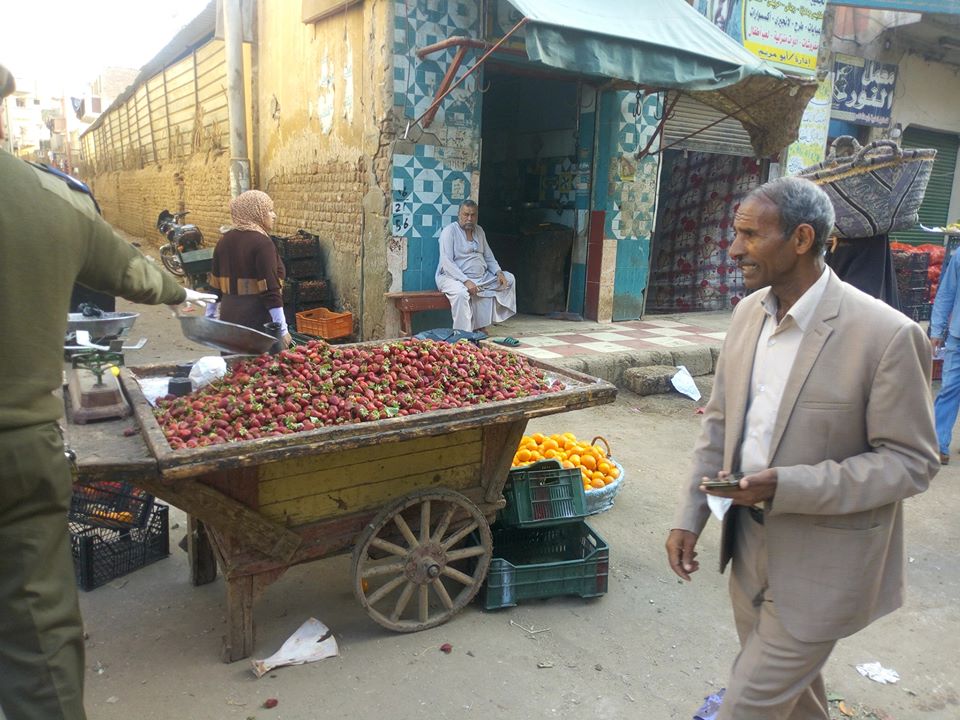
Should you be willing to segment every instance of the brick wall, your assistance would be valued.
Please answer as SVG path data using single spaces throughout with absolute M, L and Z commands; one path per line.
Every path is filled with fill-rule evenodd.
M 190 211 L 187 221 L 199 225 L 208 244 L 212 244 L 219 236 L 219 226 L 229 222 L 230 185 L 229 180 L 229 159 L 227 154 L 202 153 L 183 161 L 148 166 L 143 169 L 106 172 L 91 178 L 84 178 L 90 185 L 106 219 L 114 225 L 131 234 L 159 243 L 161 239 L 155 227 L 157 215 L 165 208 L 173 212 Z
M 330 284 L 332 304 L 338 308 L 357 313 L 360 285 L 362 212 L 362 199 L 368 188 L 362 162 L 354 163 L 335 160 L 281 166 L 282 171 L 268 180 L 263 189 L 274 199 L 277 215 L 276 234 L 287 234 L 303 228 L 320 236 L 325 270 Z

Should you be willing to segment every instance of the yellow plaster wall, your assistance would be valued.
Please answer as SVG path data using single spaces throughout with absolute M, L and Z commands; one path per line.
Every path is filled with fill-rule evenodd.
M 362 317 L 363 337 L 376 337 L 384 324 L 382 291 L 370 291 L 386 273 L 387 212 L 389 195 L 389 134 L 380 131 L 388 113 L 392 8 L 387 0 L 367 0 L 310 25 L 300 22 L 301 0 L 261 0 L 258 15 L 258 43 L 254 60 L 257 125 L 256 141 L 260 188 L 269 193 L 276 203 L 279 233 L 292 232 L 301 227 L 320 235 L 335 305 Z

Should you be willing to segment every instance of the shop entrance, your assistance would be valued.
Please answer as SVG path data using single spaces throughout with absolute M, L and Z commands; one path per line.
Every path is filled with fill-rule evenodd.
M 592 148 L 593 136 L 580 140 L 580 103 L 583 87 L 579 81 L 492 63 L 485 66 L 481 139 L 480 223 L 501 266 L 516 275 L 518 313 L 562 318 L 582 314 L 590 169 L 589 153 L 584 157 L 579 145 Z

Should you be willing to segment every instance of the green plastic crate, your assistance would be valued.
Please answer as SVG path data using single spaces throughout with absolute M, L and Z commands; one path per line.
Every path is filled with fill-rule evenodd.
M 514 606 L 521 600 L 569 595 L 576 595 L 584 598 L 600 596 L 607 592 L 609 568 L 609 548 L 603 539 L 583 521 L 558 526 L 533 528 L 493 528 L 493 557 L 480 598 L 485 610 L 490 610 Z
M 504 489 L 506 505 L 499 515 L 500 524 L 509 527 L 541 527 L 570 522 L 587 516 L 586 500 L 580 470 L 576 468 L 564 469 L 558 461 L 551 459 L 512 469 L 509 473 Z
M 191 275 L 202 274 L 210 272 L 212 267 L 213 248 L 202 248 L 197 250 L 181 252 L 181 264 L 186 274 Z

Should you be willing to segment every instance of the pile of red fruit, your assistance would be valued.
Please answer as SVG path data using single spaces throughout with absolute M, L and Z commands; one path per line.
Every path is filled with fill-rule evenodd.
M 323 426 L 362 422 L 554 392 L 564 388 L 559 380 L 548 381 L 544 372 L 520 355 L 476 346 L 468 342 L 448 343 L 407 339 L 369 346 L 334 346 L 315 340 L 294 349 L 239 362 L 224 378 L 184 397 L 167 396 L 158 401 L 154 413 L 172 448 L 179 449 L 307 431 Z

